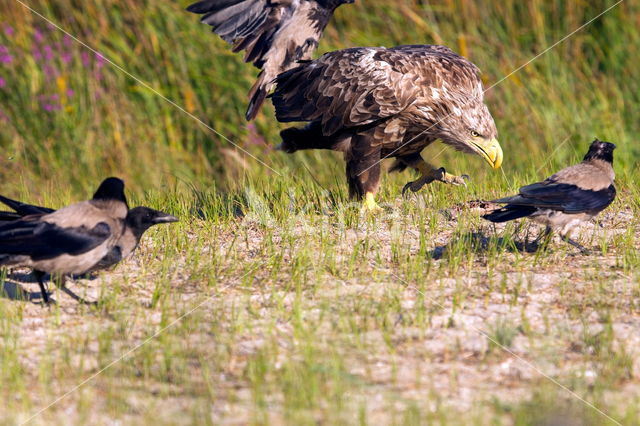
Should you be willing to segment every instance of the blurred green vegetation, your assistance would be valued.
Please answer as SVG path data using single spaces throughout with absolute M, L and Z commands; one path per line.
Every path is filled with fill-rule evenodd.
M 104 175 L 117 175 L 126 179 L 130 189 L 175 188 L 228 189 L 263 179 L 288 179 L 292 175 L 343 192 L 341 157 L 327 152 L 298 153 L 292 157 L 272 150 L 280 128 L 269 104 L 253 125 L 243 119 L 247 93 L 257 72 L 192 15 L 183 10 L 191 1 L 113 0 L 31 0 L 28 5 L 148 84 L 284 175 L 282 178 L 203 126 L 15 1 L 1 2 L 0 57 L 0 173 L 5 193 L 37 196 L 61 189 L 69 196 L 86 195 Z M 500 81 L 486 96 L 498 126 L 505 153 L 504 174 L 491 172 L 477 158 L 447 151 L 437 160 L 453 172 L 468 172 L 479 183 L 511 186 L 521 179 L 540 177 L 579 158 L 595 136 L 618 143 L 616 166 L 623 176 L 632 172 L 640 149 L 636 139 L 640 125 L 636 112 L 640 103 L 640 3 L 626 1 L 502 82 L 505 76 L 615 3 L 611 1 L 469 0 L 359 0 L 353 5 L 339 8 L 321 43 L 318 53 L 351 46 L 413 44 L 444 44 L 468 57 L 482 69 L 486 87 Z M 441 147 L 428 148 L 431 155 L 441 152 Z

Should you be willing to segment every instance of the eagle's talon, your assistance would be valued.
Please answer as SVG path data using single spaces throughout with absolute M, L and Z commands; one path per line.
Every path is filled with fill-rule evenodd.
M 412 184 L 415 182 L 407 182 L 409 183 L 405 184 L 402 190 L 402 196 L 405 197 L 406 195 L 407 190 L 410 189 L 414 192 L 416 191 L 412 188 Z
M 436 177 L 429 175 L 423 176 L 416 180 L 408 183 L 403 187 L 402 193 L 403 197 L 409 188 L 412 192 L 416 193 L 426 185 L 433 182 L 434 180 L 438 180 Z

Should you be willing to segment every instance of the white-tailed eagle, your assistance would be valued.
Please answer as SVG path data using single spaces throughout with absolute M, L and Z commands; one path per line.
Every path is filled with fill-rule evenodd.
M 310 59 L 324 30 L 336 8 L 343 4 L 351 3 L 355 0 L 203 0 L 189 6 L 187 10 L 191 12 L 204 15 L 200 21 L 213 27 L 212 30 L 227 42 L 232 44 L 234 52 L 245 51 L 244 62 L 251 62 L 258 68 L 262 70 L 249 94 L 250 101 L 246 114 L 247 121 L 255 118 L 267 94 L 273 87 L 273 81 L 279 73 L 297 66 L 297 61 Z
M 316 60 L 307 62 L 278 76 L 275 92 L 271 95 L 278 120 L 282 122 L 310 122 L 303 128 L 288 128 L 281 132 L 282 142 L 280 149 L 290 153 L 303 149 L 328 149 L 344 152 L 350 197 L 365 198 L 367 207 L 375 208 L 374 195 L 378 189 L 382 159 L 393 156 L 396 160 L 392 170 L 402 170 L 409 166 L 421 172 L 422 177 L 406 186 L 416 191 L 425 184 L 437 180 L 458 185 L 464 181 L 461 177 L 449 175 L 443 168 L 435 168 L 423 160 L 421 152 L 425 147 L 438 139 L 460 151 L 480 155 L 494 168 L 500 167 L 503 157 L 494 121 L 484 101 L 483 88 L 478 68 L 469 61 L 443 46 L 408 45 L 391 48 L 352 48 L 328 53 Z

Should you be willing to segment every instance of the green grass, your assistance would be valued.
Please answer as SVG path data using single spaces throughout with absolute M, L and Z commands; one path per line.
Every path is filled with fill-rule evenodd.
M 13 60 L 0 66 L 0 172 L 1 194 L 56 207 L 87 198 L 102 178 L 112 174 L 125 178 L 132 205 L 144 204 L 179 215 L 181 222 L 149 231 L 136 255 L 112 272 L 72 284 L 74 291 L 101 299 L 97 309 L 80 306 L 60 292 L 50 310 L 24 300 L 38 285 L 19 282 L 11 272 L 0 271 L 6 292 L 22 292 L 22 297 L 0 297 L 0 424 L 19 424 L 105 367 L 110 367 L 34 419 L 34 424 L 102 423 L 163 424 L 547 424 L 552 423 L 603 424 L 607 419 L 499 347 L 505 347 L 623 424 L 638 424 L 640 401 L 637 385 L 639 280 L 637 170 L 640 93 L 638 3 L 626 2 L 487 92 L 487 102 L 496 120 L 505 154 L 504 171 L 490 172 L 480 159 L 432 146 L 423 154 L 451 172 L 472 175 L 468 188 L 434 184 L 403 200 L 399 192 L 411 175 L 385 175 L 379 197 L 386 211 L 370 217 L 347 199 L 341 156 L 323 151 L 288 155 L 273 151 L 279 128 L 268 105 L 253 126 L 243 120 L 246 96 L 256 72 L 183 9 L 188 2 L 113 0 L 38 2 L 28 4 L 275 169 L 260 164 L 147 89 L 47 25 L 16 2 L 1 3 L 0 46 L 6 46 Z M 408 1 L 360 0 L 339 10 L 319 48 L 321 52 L 349 46 L 443 43 L 465 54 L 482 69 L 488 88 L 614 2 L 530 1 Z M 579 160 L 595 136 L 615 142 L 618 199 L 601 217 L 607 229 L 586 230 L 580 240 L 596 249 L 594 256 L 583 256 L 556 240 L 547 253 L 530 254 L 517 250 L 524 239 L 534 240 L 540 230 L 528 224 L 493 228 L 464 203 L 505 194 Z M 161 333 L 117 363 L 111 363 L 162 329 Z

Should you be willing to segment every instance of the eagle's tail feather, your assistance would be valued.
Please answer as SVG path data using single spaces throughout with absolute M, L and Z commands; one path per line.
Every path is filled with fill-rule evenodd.
M 531 206 L 508 205 L 500 209 L 495 210 L 488 214 L 481 216 L 485 219 L 495 223 L 500 223 L 509 221 L 529 216 L 535 212 L 538 208 Z
M 322 127 L 319 122 L 312 122 L 303 128 L 299 128 L 293 127 L 285 129 L 279 133 L 283 141 L 278 147 L 278 149 L 288 153 L 292 153 L 299 150 L 310 149 L 333 149 L 336 142 L 335 138 L 323 136 Z

